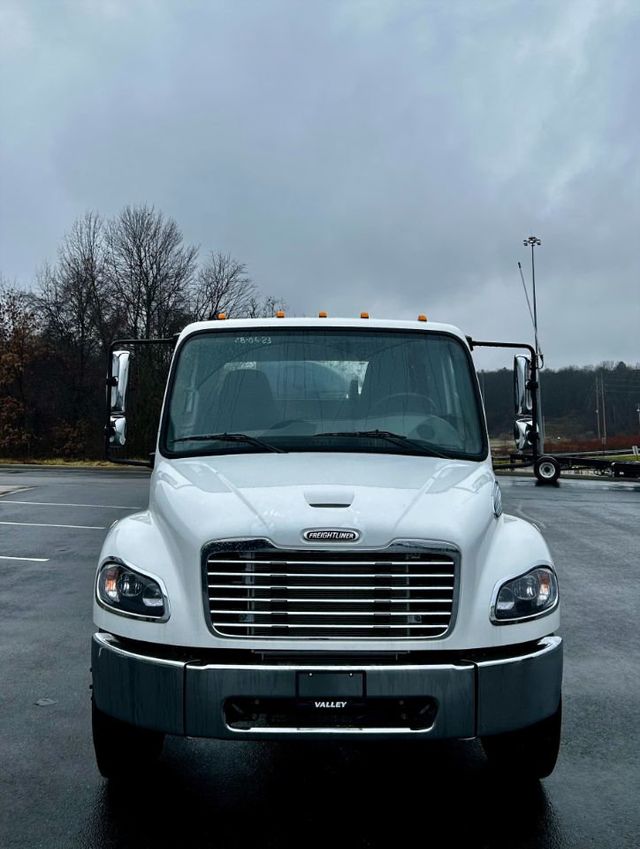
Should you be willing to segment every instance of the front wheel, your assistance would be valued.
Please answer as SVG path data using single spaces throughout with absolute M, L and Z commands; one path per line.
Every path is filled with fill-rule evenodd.
M 92 699 L 92 720 L 93 740 L 97 765 L 101 774 L 107 779 L 120 779 L 138 775 L 151 767 L 161 754 L 165 735 L 159 732 L 137 727 L 112 717 L 98 709 Z
M 540 779 L 549 776 L 553 771 L 558 757 L 561 735 L 561 721 L 562 707 L 561 702 L 556 712 L 551 716 L 529 727 L 515 731 L 481 738 L 483 748 L 491 765 L 509 777 Z

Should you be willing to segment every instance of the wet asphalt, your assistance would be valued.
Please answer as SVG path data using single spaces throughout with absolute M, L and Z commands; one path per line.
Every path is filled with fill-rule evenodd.
M 640 847 L 640 730 L 640 636 L 640 484 L 562 480 L 558 487 L 539 487 L 530 478 L 502 478 L 505 510 L 538 523 L 552 548 L 561 581 L 565 654 L 563 746 L 555 773 L 543 782 L 525 787 L 501 780 L 488 768 L 478 743 L 239 743 L 169 739 L 159 766 L 146 782 L 117 790 L 102 779 L 95 768 L 90 732 L 89 659 L 92 584 L 97 554 L 109 523 L 147 503 L 148 475 L 130 470 L 73 471 L 0 467 L 0 488 L 21 487 L 0 497 L 0 845 L 1 849 L 135 847 L 343 847 L 548 847 L 574 849 Z

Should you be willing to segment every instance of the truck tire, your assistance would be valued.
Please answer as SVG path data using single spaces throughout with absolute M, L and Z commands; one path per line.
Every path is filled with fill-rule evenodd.
M 137 727 L 112 717 L 99 710 L 92 699 L 92 720 L 93 740 L 97 766 L 102 776 L 108 779 L 123 779 L 138 775 L 148 770 L 156 761 L 161 753 L 165 735 L 159 732 Z
M 560 745 L 562 704 L 560 704 L 556 712 L 551 716 L 532 726 L 519 730 L 481 738 L 482 745 L 490 764 L 506 777 L 525 779 L 539 779 L 547 777 L 553 772 L 557 759 Z
M 554 484 L 560 476 L 561 472 L 561 466 L 557 459 L 548 455 L 543 455 L 536 460 L 534 467 L 534 473 L 538 481 L 542 484 Z

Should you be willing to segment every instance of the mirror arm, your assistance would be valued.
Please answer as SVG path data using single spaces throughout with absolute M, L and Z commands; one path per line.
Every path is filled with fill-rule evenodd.
M 540 435 L 538 427 L 538 385 L 537 373 L 539 369 L 539 356 L 534 347 L 527 343 L 517 343 L 475 340 L 471 337 L 467 335 L 466 339 L 471 350 L 477 347 L 508 348 L 516 348 L 525 349 L 529 351 L 531 355 L 531 370 L 529 383 L 534 390 L 532 393 L 532 419 L 533 423 L 532 442 L 533 461 L 536 462 L 539 456 L 539 445 Z
M 466 339 L 471 350 L 477 347 L 513 348 L 526 349 L 531 353 L 532 363 L 537 360 L 537 356 L 534 347 L 527 343 L 517 343 L 475 340 L 471 337 L 467 335 Z

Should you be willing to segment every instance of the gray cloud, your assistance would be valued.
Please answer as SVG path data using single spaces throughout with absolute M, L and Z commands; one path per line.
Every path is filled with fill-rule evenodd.
M 639 359 L 640 265 L 635 237 L 640 223 L 640 120 L 638 113 L 640 17 L 638 3 L 603 0 L 564 2 L 400 2 L 396 0 L 308 3 L 286 0 L 263 2 L 31 2 L 4 0 L 1 12 L 0 270 L 27 286 L 37 266 L 50 257 L 73 219 L 90 207 L 109 215 L 130 202 L 149 201 L 177 219 L 189 241 L 230 252 L 246 263 L 264 292 L 283 296 L 297 315 L 325 308 L 334 314 L 370 313 L 404 318 L 425 310 L 432 319 L 454 322 L 476 337 L 531 338 L 516 262 L 529 266 L 522 239 L 532 231 L 544 239 L 536 260 L 542 341 L 549 365 Z M 485 353 L 481 365 L 500 362 Z

